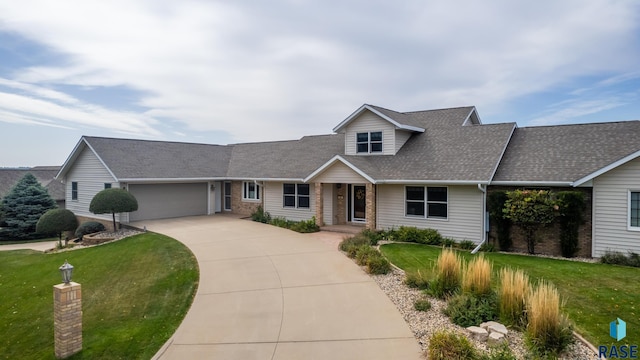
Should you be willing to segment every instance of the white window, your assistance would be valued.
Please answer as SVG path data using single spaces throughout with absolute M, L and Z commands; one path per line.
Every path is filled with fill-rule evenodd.
M 72 182 L 72 200 L 78 200 L 78 182 Z
M 252 181 L 246 181 L 244 182 L 243 183 L 243 199 L 246 200 L 259 200 L 260 198 L 260 186 L 254 182 Z
M 405 189 L 405 215 L 413 217 L 422 217 L 438 219 L 447 219 L 448 209 L 448 192 L 446 187 L 407 186 Z
M 628 218 L 629 224 L 629 228 L 633 228 L 635 230 L 640 230 L 640 191 L 630 191 L 629 194 L 629 220 Z
M 104 189 L 108 189 L 112 188 L 112 184 L 110 183 L 104 183 Z
M 310 190 L 309 184 L 292 184 L 284 183 L 283 186 L 283 207 L 299 208 L 303 208 L 308 209 L 310 206 Z
M 357 153 L 378 153 L 382 152 L 382 132 L 364 132 L 356 134 L 356 149 Z

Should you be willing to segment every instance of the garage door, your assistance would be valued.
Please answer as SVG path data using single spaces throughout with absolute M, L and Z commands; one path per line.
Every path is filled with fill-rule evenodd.
M 208 188 L 206 183 L 192 183 L 188 184 L 129 184 L 129 192 L 136 197 L 139 206 L 137 211 L 130 213 L 129 221 L 169 218 L 198 215 L 207 215 L 208 205 L 207 199 L 208 193 Z

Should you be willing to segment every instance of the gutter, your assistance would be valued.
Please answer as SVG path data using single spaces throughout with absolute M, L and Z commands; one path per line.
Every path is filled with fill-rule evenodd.
M 483 219 L 482 226 L 482 241 L 471 252 L 471 254 L 476 254 L 480 249 L 486 242 L 487 240 L 487 231 L 486 222 L 487 224 L 486 217 L 487 219 L 486 210 L 486 199 L 487 189 L 483 188 L 482 184 L 478 183 L 477 186 L 479 190 L 483 193 L 482 198 L 483 198 L 482 205 L 482 210 L 483 214 L 482 219 Z

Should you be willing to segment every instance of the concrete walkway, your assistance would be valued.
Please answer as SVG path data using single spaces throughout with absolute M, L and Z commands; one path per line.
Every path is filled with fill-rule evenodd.
M 420 359 L 420 349 L 412 333 L 393 304 L 366 273 L 334 247 L 312 235 L 305 235 L 267 225 L 225 216 L 216 215 L 209 217 L 194 217 L 168 220 L 140 222 L 135 225 L 176 238 L 190 248 L 197 258 L 200 269 L 200 283 L 193 305 L 174 335 L 156 355 L 155 359 L 353 359 Z
M 50 249 L 56 248 L 58 241 L 42 241 L 40 242 L 24 243 L 4 245 L 0 245 L 0 251 L 22 250 L 27 249 L 38 251 L 42 251 L 43 252 Z

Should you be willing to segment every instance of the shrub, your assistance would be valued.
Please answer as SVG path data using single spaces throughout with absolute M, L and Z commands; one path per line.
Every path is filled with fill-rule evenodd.
M 601 263 L 608 264 L 637 267 L 640 267 L 640 256 L 637 254 L 630 251 L 628 256 L 627 256 L 620 252 L 607 251 L 600 259 Z
M 450 296 L 458 290 L 460 286 L 461 262 L 460 257 L 452 250 L 444 247 L 437 260 L 435 270 L 436 278 L 431 284 L 430 288 L 431 294 L 439 298 L 442 298 Z
M 363 236 L 366 237 L 370 240 L 370 244 L 374 246 L 378 244 L 379 241 L 384 239 L 385 235 L 384 231 L 373 230 L 365 228 L 359 233 Z
M 419 242 L 419 238 L 422 236 L 419 229 L 415 227 L 401 226 L 395 231 L 395 240 L 402 242 Z
M 495 226 L 500 250 L 507 251 L 512 247 L 511 230 L 511 220 L 505 216 L 503 209 L 505 208 L 505 204 L 508 198 L 506 191 L 492 191 L 487 194 L 487 207 L 490 219 Z
M 555 216 L 554 209 L 554 204 L 549 191 L 543 190 L 514 190 L 506 193 L 508 198 L 505 204 L 504 212 L 504 216 L 520 227 L 523 231 L 527 242 L 528 251 L 531 255 L 535 253 L 536 233 L 540 228 L 553 222 Z
M 476 245 L 473 241 L 468 240 L 464 240 L 459 243 L 459 247 L 464 250 L 470 250 L 474 249 Z
M 431 309 L 431 303 L 428 299 L 424 298 L 423 299 L 419 299 L 414 302 L 414 309 L 418 311 L 427 311 Z
M 292 230 L 301 233 L 309 233 L 316 232 L 320 231 L 320 227 L 316 224 L 316 219 L 314 215 L 311 219 L 297 222 L 292 222 L 288 228 Z
M 59 245 L 62 246 L 62 233 L 65 231 L 74 231 L 78 226 L 78 222 L 76 217 L 72 211 L 65 209 L 51 209 L 41 216 L 36 225 L 36 230 L 38 233 L 49 234 L 55 233 L 59 239 Z
M 290 226 L 291 222 L 290 221 L 283 217 L 275 217 L 268 220 L 266 220 L 269 224 L 283 228 L 284 228 L 288 229 L 291 225 Z M 260 219 L 260 215 L 256 215 L 256 219 Z M 266 213 L 268 217 L 270 217 L 269 213 Z M 257 220 L 253 220 L 256 221 L 262 222 L 263 221 Z M 253 213 L 252 215 L 252 220 L 253 218 Z
M 546 282 L 541 282 L 537 286 L 531 293 L 527 303 L 528 321 L 526 332 L 526 342 L 532 352 L 543 357 L 557 355 L 569 346 L 573 341 L 572 329 L 567 318 L 561 312 L 560 305 L 560 298 L 556 288 Z
M 407 272 L 405 275 L 405 284 L 409 287 L 424 290 L 429 288 L 429 282 L 426 274 L 419 270 L 416 272 Z
M 517 360 L 517 358 L 510 349 L 508 344 L 503 342 L 499 345 L 490 348 L 489 354 L 484 354 L 479 357 L 479 360 Z
M 458 245 L 456 241 L 454 239 L 450 238 L 442 238 L 442 245 L 445 247 L 455 247 Z
M 439 245 L 443 244 L 443 238 L 437 230 L 433 229 L 421 229 L 423 230 L 418 230 L 419 234 L 418 242 L 423 244 L 434 245 Z M 455 243 L 455 241 L 452 242 Z
M 457 294 L 450 298 L 444 311 L 445 315 L 449 317 L 453 323 L 463 327 L 476 326 L 483 322 L 494 320 L 498 319 L 498 309 L 497 296 L 493 292 L 487 295 L 477 296 L 469 293 Z
M 138 203 L 136 198 L 132 194 L 125 190 L 118 188 L 108 188 L 97 193 L 92 199 L 89 206 L 89 211 L 95 214 L 112 214 L 113 230 L 115 233 L 116 229 L 115 213 L 130 212 L 138 210 Z
M 426 352 L 425 357 L 432 360 L 447 360 L 451 359 L 468 360 L 472 360 L 477 358 L 477 351 L 466 337 L 452 332 L 444 331 L 438 331 L 431 336 L 429 340 L 429 346 Z
M 90 234 L 102 231 L 105 231 L 105 226 L 101 223 L 94 221 L 83 222 L 75 231 L 75 236 L 82 240 L 83 236 L 87 234 Z
M 256 209 L 251 215 L 251 219 L 254 221 L 264 223 L 270 223 L 271 219 L 269 212 L 264 211 L 263 207 L 260 204 Z
M 560 240 L 562 255 L 565 257 L 574 257 L 578 249 L 579 229 L 580 225 L 584 222 L 583 218 L 583 214 L 586 209 L 586 205 L 584 197 L 584 193 L 577 191 L 565 191 L 557 193 L 557 202 L 559 209 Z
M 480 251 L 485 252 L 495 252 L 496 250 L 494 245 L 487 242 L 486 242 L 481 246 Z
M 391 265 L 387 259 L 380 253 L 376 249 L 376 255 L 370 256 L 367 261 L 367 272 L 370 274 L 387 274 L 391 269 Z
M 499 307 L 500 319 L 508 325 L 519 327 L 524 327 L 526 324 L 526 302 L 531 289 L 528 276 L 521 270 L 514 271 L 504 267 L 500 272 L 500 280 L 501 284 L 499 292 Z
M 365 246 L 360 246 L 356 252 L 356 254 L 355 259 L 357 264 L 361 266 L 366 266 L 370 257 L 375 256 L 376 254 L 380 255 L 378 251 L 378 250 L 375 249 L 368 245 L 363 245 Z
M 339 250 L 346 252 L 347 256 L 354 259 L 359 248 L 365 246 L 369 247 L 369 239 L 360 235 L 357 235 L 352 237 L 346 238 L 339 244 Z

